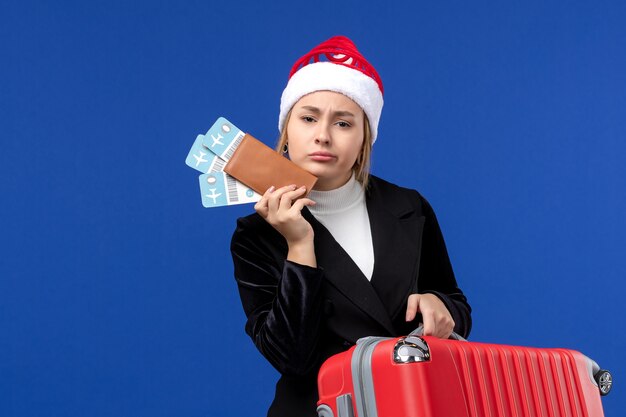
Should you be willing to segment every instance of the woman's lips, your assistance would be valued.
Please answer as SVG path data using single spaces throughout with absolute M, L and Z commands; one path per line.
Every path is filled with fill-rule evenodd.
M 328 152 L 316 152 L 309 154 L 309 156 L 313 161 L 322 162 L 327 162 L 337 158 L 336 157 L 336 156 Z

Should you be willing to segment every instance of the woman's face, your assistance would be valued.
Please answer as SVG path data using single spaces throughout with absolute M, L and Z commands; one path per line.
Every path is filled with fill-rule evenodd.
M 314 189 L 323 191 L 335 189 L 345 184 L 350 178 L 352 174 L 352 169 L 361 150 L 364 138 L 364 112 L 354 101 L 339 93 L 328 91 L 318 91 L 302 97 L 293 107 L 287 125 L 288 148 L 290 160 L 319 178 Z

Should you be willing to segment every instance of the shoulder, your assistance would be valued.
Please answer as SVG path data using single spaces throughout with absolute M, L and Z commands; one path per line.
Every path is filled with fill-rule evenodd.
M 370 174 L 370 180 L 366 192 L 367 197 L 371 199 L 384 201 L 389 208 L 395 211 L 401 211 L 407 208 L 419 211 L 428 210 L 430 207 L 426 199 L 416 190 L 411 188 L 403 187 Z
M 405 187 L 400 186 L 396 184 L 392 183 L 374 175 L 370 175 L 370 181 L 368 187 L 368 192 L 375 190 L 379 192 L 388 193 L 397 193 L 413 195 L 418 194 L 417 190 Z

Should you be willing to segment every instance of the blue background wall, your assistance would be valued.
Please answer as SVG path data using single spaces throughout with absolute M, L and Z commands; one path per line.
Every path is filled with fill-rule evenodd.
M 0 416 L 225 416 L 264 415 L 277 377 L 244 334 L 244 319 L 232 273 L 228 243 L 237 217 L 252 212 L 252 205 L 206 210 L 200 204 L 197 174 L 183 163 L 192 141 L 222 115 L 269 144 L 275 144 L 279 98 L 292 63 L 314 45 L 334 34 L 348 34 L 377 68 L 385 83 L 386 101 L 373 159 L 373 173 L 397 183 L 419 189 L 437 209 L 457 276 L 474 309 L 473 340 L 537 346 L 563 346 L 583 351 L 613 372 L 618 385 L 603 402 L 608 416 L 623 415 L 626 337 L 623 330 L 626 259 L 626 3 L 621 1 L 421 2 L 390 3 L 337 0 L 297 5 L 293 2 L 44 2 L 3 1 L 0 6 Z

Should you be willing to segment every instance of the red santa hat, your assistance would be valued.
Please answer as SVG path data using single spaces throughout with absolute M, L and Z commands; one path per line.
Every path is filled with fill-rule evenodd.
M 383 105 L 383 84 L 378 74 L 372 65 L 361 55 L 352 41 L 344 36 L 335 36 L 317 46 L 297 61 L 292 68 L 288 83 L 282 94 L 278 127 L 281 133 L 285 125 L 287 115 L 295 103 L 304 96 L 312 92 L 326 90 L 340 93 L 351 99 L 361 107 L 368 118 L 373 142 L 376 140 L 379 121 Z

